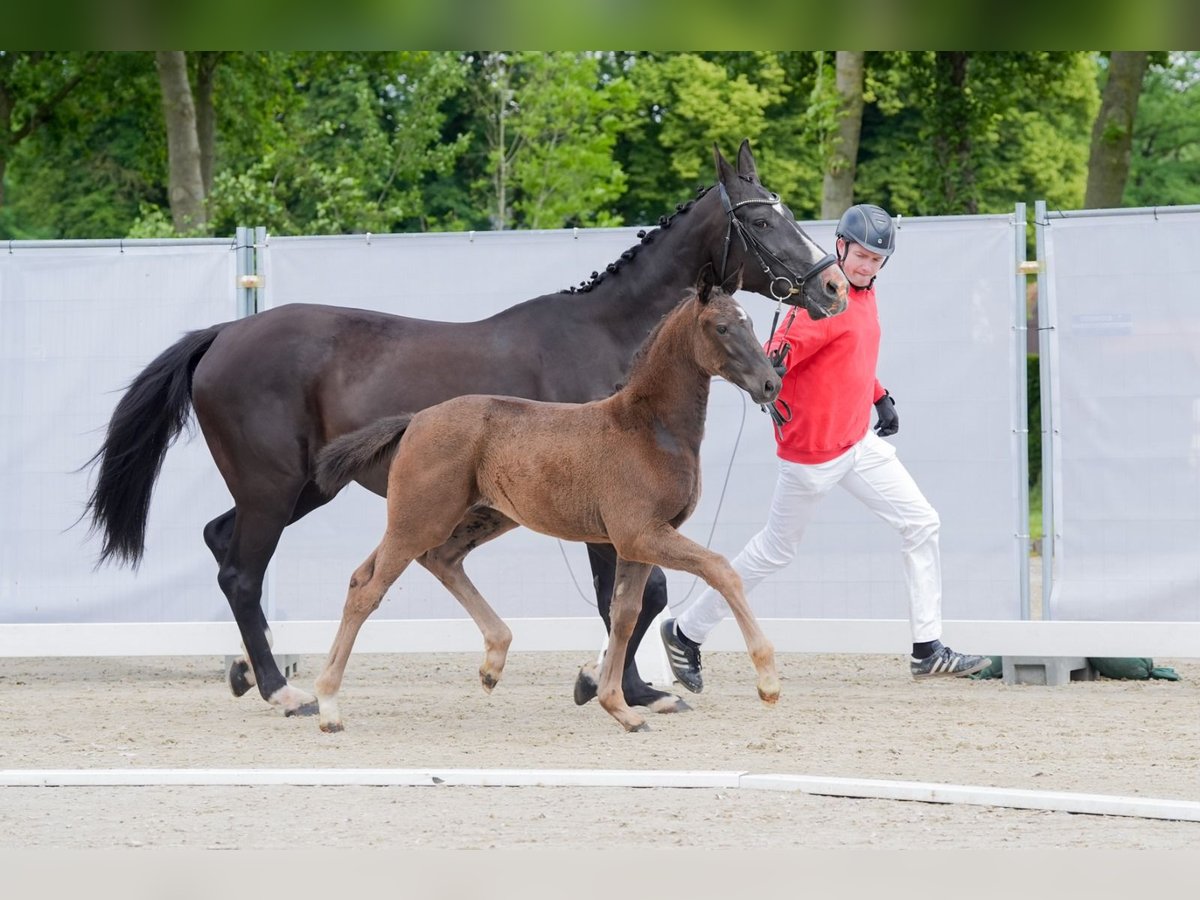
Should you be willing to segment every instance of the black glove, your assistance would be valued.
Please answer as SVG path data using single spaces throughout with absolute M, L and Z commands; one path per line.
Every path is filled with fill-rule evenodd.
M 884 437 L 897 433 L 899 426 L 899 418 L 895 408 L 895 402 L 891 395 L 885 390 L 884 394 L 874 405 L 877 415 L 877 422 L 874 429 L 879 436 Z
M 784 361 L 790 349 L 790 345 L 783 343 L 774 350 L 767 354 L 768 359 L 777 375 L 782 378 L 786 373 L 787 369 Z

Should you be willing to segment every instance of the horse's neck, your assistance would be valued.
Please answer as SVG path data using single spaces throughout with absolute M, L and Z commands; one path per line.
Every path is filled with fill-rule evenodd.
M 669 226 L 655 229 L 650 243 L 643 245 L 634 257 L 609 274 L 586 296 L 590 314 L 612 331 L 628 331 L 639 346 L 650 328 L 679 303 L 685 291 L 694 285 L 705 262 L 712 261 L 715 251 L 719 262 L 720 247 L 724 234 L 714 212 L 719 209 L 719 197 L 711 190 L 688 210 L 671 218 Z
M 636 361 L 625 386 L 611 398 L 612 402 L 630 414 L 665 428 L 679 441 L 698 449 L 703 432 L 712 377 L 695 362 L 691 344 L 692 332 L 687 314 L 675 316 L 664 324 L 642 357 Z

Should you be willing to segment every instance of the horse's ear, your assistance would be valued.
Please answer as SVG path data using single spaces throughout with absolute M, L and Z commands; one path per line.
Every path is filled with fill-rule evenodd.
M 750 148 L 750 144 L 748 139 L 744 139 L 740 146 L 738 156 L 738 173 L 749 178 L 756 183 L 761 184 L 758 175 L 754 158 Z
M 701 304 L 708 303 L 712 291 L 716 285 L 716 277 L 714 268 L 711 262 L 706 262 L 699 273 L 695 287 L 698 299 Z
M 729 163 L 723 157 L 716 143 L 714 141 L 713 150 L 718 181 L 723 184 L 728 185 L 737 174 Z
M 743 280 L 743 266 L 739 265 L 734 272 L 725 278 L 720 287 L 723 292 L 731 296 L 741 289 Z

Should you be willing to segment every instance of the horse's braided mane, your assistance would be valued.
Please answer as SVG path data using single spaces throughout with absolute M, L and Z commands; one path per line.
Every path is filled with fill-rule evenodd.
M 677 204 L 675 211 L 668 216 L 659 217 L 658 227 L 650 231 L 640 230 L 636 233 L 640 242 L 622 253 L 618 259 L 607 265 L 605 270 L 601 272 L 593 271 L 589 280 L 580 282 L 578 286 L 572 286 L 558 292 L 565 294 L 590 292 L 611 274 L 615 274 L 625 262 L 631 261 L 644 245 L 650 244 L 659 230 L 668 228 L 677 217 L 689 211 L 713 186 L 705 186 L 698 189 L 696 197 L 684 203 Z

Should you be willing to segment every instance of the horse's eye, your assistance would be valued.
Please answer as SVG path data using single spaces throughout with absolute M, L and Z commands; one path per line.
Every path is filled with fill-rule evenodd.
M 762 229 L 768 227 L 768 221 L 764 218 L 761 218 L 754 220 L 754 227 Z
M 716 329 L 719 334 L 726 334 L 728 330 L 727 326 L 723 324 L 719 324 Z

